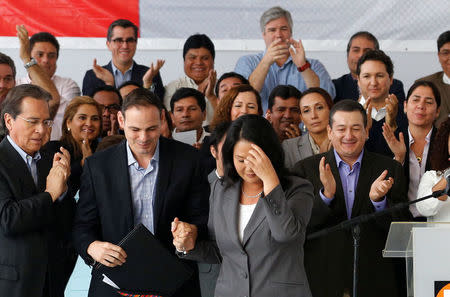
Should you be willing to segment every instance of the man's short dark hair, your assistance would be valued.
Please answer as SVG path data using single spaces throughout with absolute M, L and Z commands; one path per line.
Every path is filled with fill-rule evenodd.
M 123 83 L 123 84 L 119 86 L 117 90 L 120 91 L 123 87 L 130 86 L 135 86 L 139 88 L 143 87 L 142 86 L 142 84 L 138 82 L 130 80 Z
M 215 48 L 213 43 L 209 37 L 207 35 L 203 34 L 194 34 L 189 37 L 186 41 L 183 48 L 183 60 L 184 60 L 187 53 L 190 49 L 206 48 L 211 54 L 214 61 L 215 57 Z
M 447 43 L 450 42 L 450 30 L 446 31 L 441 34 L 440 35 L 437 40 L 437 44 L 438 52 L 439 52 L 442 46 Z
M 179 88 L 174 94 L 171 99 L 170 102 L 170 106 L 173 113 L 175 103 L 180 100 L 189 97 L 193 97 L 196 99 L 197 103 L 200 108 L 202 112 L 205 111 L 206 105 L 206 103 L 204 95 L 199 91 L 195 89 L 191 88 Z
M 209 138 L 209 145 L 214 147 L 217 152 L 218 149 L 218 145 L 226 134 L 229 127 L 230 127 L 231 123 L 232 122 L 222 122 L 217 125 L 212 132 Z
M 363 54 L 359 60 L 358 60 L 356 72 L 358 76 L 360 75 L 361 67 L 361 65 L 365 63 L 367 61 L 378 61 L 383 63 L 390 78 L 392 78 L 394 73 L 394 67 L 391 58 L 385 54 L 382 50 L 370 50 Z
M 111 92 L 116 93 L 119 99 L 119 105 L 122 105 L 123 100 L 121 94 L 120 96 L 120 92 L 114 87 L 109 85 L 104 85 L 96 88 L 95 89 L 92 95 L 92 98 L 94 98 L 95 94 L 102 91 Z
M 56 38 L 51 33 L 45 32 L 40 32 L 31 36 L 30 41 L 30 50 L 31 52 L 33 48 L 35 44 L 35 43 L 42 42 L 48 42 L 52 44 L 56 49 L 57 53 L 57 57 L 59 57 L 59 52 L 60 46 Z
M 217 97 L 219 94 L 219 87 L 221 82 L 225 79 L 232 77 L 239 79 L 241 82 L 241 84 L 249 84 L 248 80 L 243 76 L 242 75 L 235 72 L 229 72 L 222 74 L 218 80 L 215 87 L 215 93 Z
M 9 131 L 7 129 L 4 118 L 5 114 L 8 113 L 14 120 L 21 112 L 21 105 L 25 97 L 30 97 L 39 100 L 49 101 L 52 99 L 51 95 L 47 91 L 40 87 L 35 85 L 29 84 L 24 84 L 17 86 L 13 87 L 8 93 L 5 99 L 1 105 L 1 129 L 3 133 L 9 134 Z
M 291 85 L 279 85 L 273 89 L 270 94 L 268 100 L 268 109 L 272 111 L 272 108 L 275 102 L 275 97 L 279 97 L 283 99 L 284 100 L 286 100 L 292 97 L 297 98 L 295 99 L 299 100 L 302 94 L 298 89 Z
M 374 48 L 377 50 L 379 50 L 379 43 L 376 37 L 371 33 L 367 31 L 360 31 L 352 35 L 347 45 L 347 55 L 348 55 L 353 41 L 355 38 L 362 37 L 370 41 L 374 44 Z
M 329 118 L 329 123 L 330 127 L 332 127 L 333 121 L 333 117 L 334 115 L 337 111 L 350 112 L 358 111 L 362 115 L 364 128 L 368 127 L 367 126 L 367 116 L 366 112 L 364 108 L 361 104 L 354 100 L 348 99 L 344 99 L 333 105 L 333 106 L 330 111 Z
M 14 62 L 9 56 L 5 54 L 0 52 L 0 65 L 3 64 L 10 66 L 11 70 L 12 70 L 13 78 L 15 79 L 16 74 L 16 70 Z
M 134 30 L 134 36 L 137 41 L 138 35 L 138 27 L 132 22 L 126 19 L 117 19 L 110 24 L 107 31 L 107 41 L 111 41 L 112 36 L 114 27 L 118 26 L 120 27 L 127 28 L 132 27 Z
M 125 111 L 132 107 L 145 106 L 150 106 L 152 105 L 158 108 L 160 115 L 164 107 L 160 99 L 154 93 L 147 89 L 143 88 L 139 88 L 130 92 L 127 96 L 127 100 L 122 104 L 121 113 L 125 118 Z

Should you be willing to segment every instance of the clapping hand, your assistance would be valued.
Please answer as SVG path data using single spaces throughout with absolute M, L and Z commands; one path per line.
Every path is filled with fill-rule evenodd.
M 385 99 L 386 107 L 386 122 L 394 132 L 397 128 L 396 118 L 398 111 L 398 101 L 397 97 L 393 94 L 391 94 Z
M 70 155 L 68 151 L 62 147 L 60 147 L 61 153 L 59 152 L 55 153 L 53 160 L 53 164 L 47 177 L 46 184 L 46 188 L 45 192 L 49 193 L 53 201 L 56 201 L 67 189 L 67 180 L 70 175 Z
M 404 137 L 402 132 L 399 133 L 399 139 L 396 138 L 390 126 L 385 123 L 384 123 L 382 128 L 383 132 L 382 133 L 390 149 L 394 154 L 394 159 L 403 164 L 405 158 L 406 152 L 406 146 L 404 142 Z
M 283 60 L 287 58 L 289 56 L 290 52 L 289 47 L 288 40 L 283 40 L 280 38 L 275 40 L 269 45 L 263 58 L 263 62 L 268 66 L 272 65 L 275 62 L 279 60 Z
M 159 72 L 165 63 L 165 61 L 166 60 L 158 59 L 155 66 L 153 62 L 152 62 L 149 68 L 143 77 L 143 84 L 144 88 L 148 88 L 152 85 L 153 79 Z
M 93 64 L 93 69 L 94 73 L 98 79 L 102 80 L 107 85 L 114 86 L 115 84 L 113 74 L 106 69 L 97 64 L 97 60 L 95 58 Z
M 325 157 L 322 157 L 320 161 L 319 166 L 320 180 L 324 188 L 324 190 L 323 194 L 326 198 L 331 199 L 333 199 L 336 192 L 336 182 L 333 175 L 331 171 L 331 168 L 329 164 L 325 164 Z
M 394 180 L 391 176 L 387 180 L 385 179 L 389 171 L 385 170 L 384 170 L 378 178 L 372 183 L 369 194 L 369 197 L 372 201 L 377 202 L 381 201 L 383 198 L 392 187 Z
M 297 41 L 292 38 L 289 40 L 290 44 L 294 47 L 289 47 L 289 52 L 292 58 L 292 60 L 297 67 L 301 67 L 306 64 L 306 60 L 305 51 L 302 43 L 301 40 Z

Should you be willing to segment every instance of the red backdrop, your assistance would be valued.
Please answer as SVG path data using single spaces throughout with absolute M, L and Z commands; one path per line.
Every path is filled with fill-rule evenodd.
M 139 0 L 80 0 L 76 1 L 62 0 L 0 0 L 0 36 L 16 36 L 16 30 L 15 28 L 17 24 L 24 24 L 28 30 L 30 35 L 42 31 L 46 31 L 51 33 L 56 36 L 77 37 L 105 37 L 107 29 L 110 23 L 116 19 L 125 18 L 139 26 Z

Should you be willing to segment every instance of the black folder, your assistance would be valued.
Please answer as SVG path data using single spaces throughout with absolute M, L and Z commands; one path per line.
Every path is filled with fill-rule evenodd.
M 193 270 L 186 264 L 180 261 L 177 256 L 165 248 L 143 224 L 139 224 L 128 234 L 124 237 L 118 245 L 124 249 L 127 255 L 126 261 L 122 266 L 110 267 L 105 266 L 99 263 L 95 267 L 99 273 L 103 274 L 115 283 L 121 290 L 118 291 L 135 294 L 149 294 L 163 296 L 170 296 L 174 294 L 178 288 L 192 276 Z

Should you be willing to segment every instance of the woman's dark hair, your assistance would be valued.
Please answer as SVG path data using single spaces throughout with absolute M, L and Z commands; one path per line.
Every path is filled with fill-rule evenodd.
M 432 169 L 438 171 L 442 171 L 450 167 L 449 155 L 448 148 L 449 150 L 448 144 L 448 140 L 450 132 L 450 117 L 446 121 L 442 122 L 433 140 L 432 145 L 430 149 L 430 160 Z
M 439 108 L 441 104 L 441 98 L 440 93 L 438 89 L 435 84 L 429 81 L 417 81 L 410 87 L 407 94 L 406 101 L 408 101 L 410 97 L 415 90 L 416 89 L 421 86 L 428 87 L 431 89 L 435 99 L 436 105 L 437 103 L 437 108 Z
M 327 91 L 319 87 L 313 87 L 306 90 L 300 95 L 299 106 L 302 99 L 302 98 L 309 94 L 316 93 L 322 96 L 326 103 L 330 111 L 333 105 L 333 101 L 331 97 Z
M 222 149 L 222 153 L 224 170 L 224 176 L 225 184 L 227 187 L 239 181 L 240 177 L 237 172 L 234 165 L 234 148 L 237 142 L 241 140 L 245 140 L 253 143 L 260 147 L 269 158 L 281 182 L 283 183 L 283 178 L 286 174 L 286 170 L 284 166 L 284 152 L 277 135 L 272 126 L 263 116 L 247 114 L 249 115 L 244 115 L 233 121 L 227 132 L 227 135 Z

